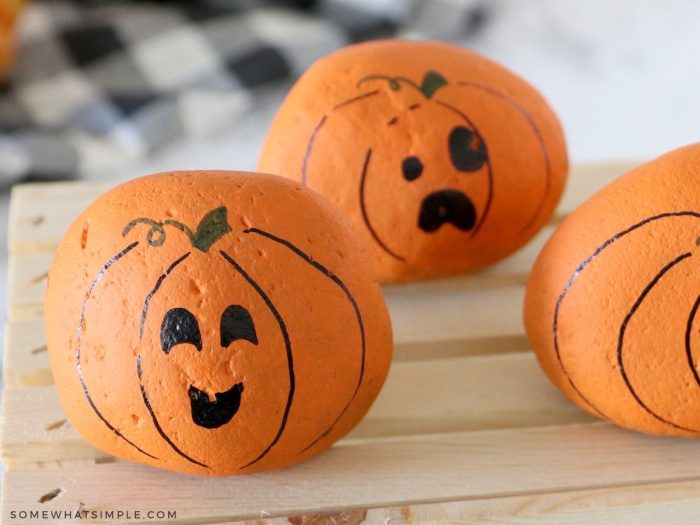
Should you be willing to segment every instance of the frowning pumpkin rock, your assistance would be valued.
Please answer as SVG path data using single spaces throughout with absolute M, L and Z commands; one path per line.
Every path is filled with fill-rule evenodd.
M 570 398 L 590 413 L 635 430 L 656 434 L 700 436 L 700 187 L 700 143 L 672 152 L 625 175 L 594 196 L 564 222 L 549 241 L 536 262 L 528 283 L 525 308 L 525 319 L 528 336 L 547 375 Z
M 543 98 L 525 81 L 484 57 L 455 46 L 428 42 L 382 41 L 348 47 L 317 62 L 302 77 L 286 99 L 271 128 L 257 169 L 293 178 L 325 195 L 356 224 L 372 254 L 378 275 L 384 282 L 401 281 L 473 271 L 508 255 L 529 240 L 548 220 L 562 192 L 567 172 L 566 148 L 559 122 Z
M 46 301 L 46 334 L 55 381 L 67 418 L 91 444 L 113 455 L 172 470 L 209 475 L 248 473 L 290 465 L 320 452 L 345 434 L 362 418 L 380 389 L 391 359 L 390 323 L 380 292 L 371 275 L 369 259 L 343 218 L 318 196 L 281 177 L 229 172 L 182 172 L 154 175 L 123 184 L 103 195 L 76 219 L 61 242 L 50 270 Z

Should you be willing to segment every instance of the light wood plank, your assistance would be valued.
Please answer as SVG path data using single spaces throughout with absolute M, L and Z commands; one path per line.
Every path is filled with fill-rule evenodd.
M 34 386 L 53 384 L 53 381 L 49 366 L 47 349 L 45 343 L 43 324 L 41 320 L 21 322 L 12 322 L 5 325 L 5 334 L 3 356 L 3 379 L 5 387 Z
M 408 341 L 395 343 L 393 359 L 394 362 L 405 361 L 428 360 L 456 357 L 463 357 L 483 355 L 492 355 L 505 353 L 532 352 L 531 348 L 524 333 L 509 335 L 498 335 L 482 337 L 446 340 L 440 341 Z
M 43 305 L 48 272 L 53 254 L 49 252 L 29 255 L 19 256 L 13 256 L 9 257 L 8 274 L 9 291 L 8 302 L 8 319 L 11 321 L 28 320 L 40 318 L 43 314 Z
M 487 498 L 419 504 L 410 504 L 379 508 L 354 508 L 333 512 L 300 514 L 275 518 L 267 518 L 271 513 L 263 509 L 257 519 L 240 520 L 230 517 L 211 520 L 206 518 L 178 518 L 178 524 L 247 525 L 405 525 L 421 523 L 497 523 L 507 525 L 601 525 L 617 524 L 656 525 L 662 523 L 666 525 L 694 523 L 700 512 L 700 480 L 690 480 L 668 483 L 658 483 L 584 490 L 565 491 L 516 496 Z M 27 508 L 44 511 L 50 508 L 51 501 L 44 504 L 32 503 Z M 82 511 L 100 510 L 83 505 Z M 62 491 L 56 497 L 64 496 Z
M 572 166 L 564 193 L 555 214 L 555 223 L 560 223 L 564 217 L 573 211 L 601 189 L 619 177 L 643 163 L 644 162 L 630 160 L 626 161 L 591 163 L 584 163 Z
M 231 524 L 235 523 L 267 525 L 335 525 L 339 523 L 348 525 L 361 523 L 367 525 L 406 525 L 416 523 L 495 523 L 509 525 L 603 525 L 617 524 L 657 525 L 662 523 L 666 525 L 695 523 L 700 513 L 700 480 L 680 482 L 549 493 L 497 498 L 490 498 L 462 501 L 448 501 L 419 505 L 412 504 L 397 507 L 347 510 L 328 514 L 313 514 L 242 522 L 226 521 L 219 524 Z
M 17 469 L 4 475 L 3 511 L 34 505 L 42 495 L 60 489 L 60 494 L 43 508 L 75 510 L 81 501 L 86 508 L 105 508 L 176 509 L 180 520 L 257 519 L 263 512 L 270 517 L 337 511 L 343 509 L 399 506 L 440 501 L 509 497 L 552 492 L 638 485 L 696 479 L 700 470 L 700 441 L 646 437 L 600 423 L 592 424 L 436 435 L 340 446 L 287 470 L 251 476 L 207 479 L 169 473 L 134 464 L 118 463 L 81 467 L 25 471 Z
M 501 355 L 395 363 L 391 370 L 385 386 L 369 413 L 344 441 L 369 440 L 382 437 L 415 435 L 501 428 L 524 427 L 592 421 L 592 417 L 567 401 L 545 378 L 532 354 L 508 354 Z M 85 443 L 66 420 L 54 387 L 5 389 L 0 412 L 2 416 L 0 449 L 3 459 L 10 464 L 29 462 L 102 457 L 106 455 Z
M 9 232 L 8 244 L 11 254 L 50 252 L 54 250 L 69 225 L 77 215 L 102 193 L 115 185 L 109 182 L 63 182 L 61 183 L 38 183 L 17 185 L 12 188 L 8 234 Z
M 448 290 L 439 285 L 435 292 L 430 286 L 412 286 L 408 288 L 385 290 L 384 296 L 391 315 L 395 341 L 399 344 L 418 342 L 432 342 L 519 336 L 523 336 L 522 308 L 525 286 L 487 289 L 474 289 L 467 292 L 458 288 Z

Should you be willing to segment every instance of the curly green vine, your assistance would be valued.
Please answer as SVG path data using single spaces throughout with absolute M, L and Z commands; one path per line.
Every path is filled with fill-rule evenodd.
M 179 221 L 167 219 L 159 222 L 147 217 L 136 218 L 128 223 L 122 231 L 122 236 L 126 237 L 138 224 L 144 224 L 150 226 L 145 239 L 151 247 L 160 247 L 166 242 L 166 233 L 165 226 L 171 226 L 185 233 L 193 246 L 203 252 L 207 252 L 212 245 L 224 235 L 232 230 L 227 221 L 227 208 L 222 206 L 207 213 L 198 224 L 195 231 Z
M 373 80 L 382 80 L 387 81 L 390 89 L 397 92 L 403 83 L 419 91 L 428 99 L 432 97 L 436 91 L 448 84 L 447 80 L 443 76 L 436 72 L 431 70 L 425 74 L 420 85 L 417 84 L 412 80 L 406 77 L 400 76 L 393 77 L 379 74 L 371 75 L 364 77 L 357 82 L 357 87 L 359 87 L 365 82 Z

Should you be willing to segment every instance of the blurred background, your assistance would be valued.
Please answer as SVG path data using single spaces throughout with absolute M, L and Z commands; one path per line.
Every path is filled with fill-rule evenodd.
M 666 151 L 697 140 L 700 135 L 700 38 L 697 31 L 700 3 L 693 0 L 658 1 L 594 0 L 190 0 L 179 1 L 35 0 L 0 0 L 0 62 L 12 58 L 0 85 L 0 285 L 3 291 L 0 316 L 5 317 L 7 256 L 6 243 L 8 197 L 13 183 L 73 179 L 109 179 L 118 181 L 160 170 L 201 168 L 253 170 L 265 132 L 286 91 L 302 71 L 320 57 L 348 43 L 377 38 L 426 38 L 450 41 L 482 53 L 506 65 L 533 83 L 549 100 L 563 121 L 573 162 L 605 160 L 647 160 Z

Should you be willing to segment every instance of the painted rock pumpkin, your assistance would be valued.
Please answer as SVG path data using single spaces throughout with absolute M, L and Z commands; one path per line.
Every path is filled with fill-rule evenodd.
M 19 13 L 24 3 L 24 0 L 2 0 L 0 3 L 0 75 L 4 74 L 9 66 L 14 55 L 15 45 L 15 27 Z
M 392 347 L 390 321 L 367 255 L 344 218 L 316 194 L 280 177 L 232 172 L 177 172 L 150 176 L 123 184 L 103 195 L 74 221 L 59 246 L 49 274 L 46 302 L 46 334 L 54 378 L 67 418 L 91 444 L 116 456 L 176 471 L 208 475 L 248 473 L 290 465 L 320 452 L 349 431 L 364 415 L 383 384 L 390 363 Z
M 371 253 L 379 278 L 386 283 L 468 272 L 497 261 L 519 248 L 547 222 L 562 192 L 568 167 L 565 143 L 560 124 L 545 100 L 526 82 L 504 68 L 479 55 L 448 44 L 426 42 L 380 41 L 348 47 L 317 62 L 305 73 L 287 97 L 273 123 L 257 166 L 260 171 L 280 174 L 299 181 L 323 194 L 355 223 Z
M 674 151 L 623 176 L 593 197 L 564 221 L 546 245 L 536 263 L 528 283 L 525 307 L 525 320 L 528 336 L 547 375 L 572 400 L 591 413 L 626 427 L 648 433 L 693 436 L 700 436 L 700 229 L 700 143 Z

